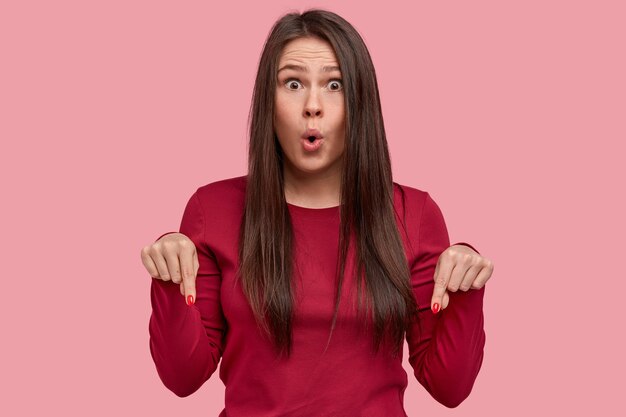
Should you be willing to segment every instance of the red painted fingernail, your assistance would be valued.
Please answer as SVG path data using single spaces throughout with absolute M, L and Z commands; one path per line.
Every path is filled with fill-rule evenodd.
M 433 307 L 432 308 L 433 313 L 436 314 L 439 310 L 439 305 L 438 303 L 434 303 Z
M 188 295 L 187 300 L 187 305 L 191 305 L 194 304 L 194 300 L 192 295 Z

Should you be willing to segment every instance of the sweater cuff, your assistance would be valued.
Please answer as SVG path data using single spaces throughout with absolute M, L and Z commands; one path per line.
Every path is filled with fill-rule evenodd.
M 457 242 L 450 246 L 459 245 L 463 245 L 467 246 L 479 254 L 481 253 L 478 250 L 468 243 L 464 242 Z
M 168 234 L 177 233 L 179 232 L 170 231 L 172 232 L 168 232 L 163 234 L 156 239 L 155 242 L 157 241 L 164 236 Z

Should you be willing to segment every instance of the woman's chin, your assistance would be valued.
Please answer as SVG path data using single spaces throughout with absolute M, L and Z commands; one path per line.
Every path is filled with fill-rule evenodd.
M 294 169 L 298 171 L 301 175 L 312 175 L 321 174 L 327 171 L 329 167 L 329 164 L 319 163 L 315 163 L 315 161 L 298 161 L 295 165 L 293 165 Z

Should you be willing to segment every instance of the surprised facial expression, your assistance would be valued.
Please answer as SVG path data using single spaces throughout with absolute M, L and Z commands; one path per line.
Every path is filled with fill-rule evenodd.
M 279 60 L 275 98 L 274 129 L 284 156 L 284 168 L 286 172 L 298 177 L 316 175 L 326 176 L 338 174 L 341 169 L 341 158 L 344 152 L 345 138 L 345 115 L 343 82 L 337 59 L 331 45 L 327 42 L 316 38 L 308 37 L 293 40 L 284 47 Z M 313 136 L 323 136 L 318 139 Z

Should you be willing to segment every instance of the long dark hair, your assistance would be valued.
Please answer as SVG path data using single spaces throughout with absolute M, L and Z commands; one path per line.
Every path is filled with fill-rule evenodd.
M 321 9 L 310 9 L 302 13 L 286 13 L 274 25 L 264 45 L 258 68 L 248 120 L 250 133 L 245 207 L 240 228 L 238 277 L 258 323 L 273 339 L 279 354 L 286 352 L 290 357 L 292 347 L 293 293 L 291 277 L 293 269 L 293 237 L 289 210 L 284 195 L 283 154 L 273 127 L 274 103 L 280 54 L 287 43 L 300 37 L 316 37 L 329 43 L 333 47 L 341 70 L 344 88 L 346 137 L 342 171 L 340 216 L 341 228 L 337 272 L 339 276 L 330 335 L 335 326 L 349 245 L 354 239 L 356 262 L 358 313 L 362 313 L 361 291 L 364 279 L 368 314 L 373 310 L 374 326 L 373 346 L 377 354 L 383 341 L 391 341 L 393 356 L 401 354 L 406 328 L 419 310 L 410 285 L 410 273 L 396 221 L 393 198 L 394 186 L 374 66 L 364 41 L 353 26 L 337 14 Z M 358 320 L 367 326 L 368 320 Z

